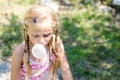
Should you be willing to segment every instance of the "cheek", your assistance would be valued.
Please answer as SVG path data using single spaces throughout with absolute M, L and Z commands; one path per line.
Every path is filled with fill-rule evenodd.
M 34 44 L 38 43 L 39 40 L 36 38 L 31 38 L 30 36 L 30 42 L 31 40 L 32 44 Z
M 52 36 L 49 36 L 49 37 L 45 39 L 46 43 L 48 44 L 50 41 Z

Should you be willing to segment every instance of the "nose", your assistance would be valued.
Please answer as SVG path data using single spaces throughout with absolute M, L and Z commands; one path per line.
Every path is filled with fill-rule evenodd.
M 42 36 L 39 40 L 40 45 L 41 44 L 44 44 L 45 42 L 44 38 Z

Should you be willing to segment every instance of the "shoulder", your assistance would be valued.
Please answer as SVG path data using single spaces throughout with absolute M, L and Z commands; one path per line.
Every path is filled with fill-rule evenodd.
M 59 57 L 61 57 L 65 55 L 64 46 L 61 38 L 60 37 L 59 35 L 57 38 L 57 50 Z
M 13 51 L 12 55 L 12 59 L 14 60 L 18 59 L 16 60 L 21 60 L 22 62 L 22 58 L 24 53 L 24 42 L 20 43 Z
M 58 49 L 63 47 L 63 43 L 62 40 L 58 34 L 57 39 L 55 43 L 56 43 L 56 48 Z M 55 35 L 53 35 L 53 36 L 55 40 Z
M 57 44 L 58 46 L 62 44 L 63 44 L 62 40 L 59 35 L 58 37 L 57 35 Z
M 24 42 L 20 43 L 14 50 L 13 53 L 17 53 L 19 55 L 24 53 Z

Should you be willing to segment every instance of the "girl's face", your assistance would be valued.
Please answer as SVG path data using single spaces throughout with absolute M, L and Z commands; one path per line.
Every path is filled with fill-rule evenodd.
M 51 39 L 51 38 L 53 34 L 53 29 L 52 28 L 48 23 L 36 24 L 32 23 L 34 24 L 30 24 L 30 25 L 27 29 L 27 33 L 30 39 L 30 41 L 32 44 L 33 45 L 39 43 L 45 46 L 48 44 Z

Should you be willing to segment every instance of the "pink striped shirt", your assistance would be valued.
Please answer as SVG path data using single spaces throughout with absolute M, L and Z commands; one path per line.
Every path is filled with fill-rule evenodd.
M 49 60 L 49 56 L 48 54 L 47 59 L 45 63 L 40 63 L 34 62 L 31 58 L 30 60 L 30 64 L 32 71 L 32 75 L 27 79 L 30 80 L 50 80 L 50 76 L 49 72 L 51 65 L 50 58 Z M 27 71 L 27 67 L 24 65 L 22 65 L 20 72 L 20 80 L 26 80 Z M 54 58 L 54 54 L 52 54 L 51 60 L 55 61 L 53 60 L 56 60 Z

